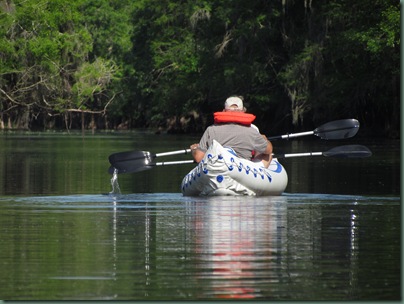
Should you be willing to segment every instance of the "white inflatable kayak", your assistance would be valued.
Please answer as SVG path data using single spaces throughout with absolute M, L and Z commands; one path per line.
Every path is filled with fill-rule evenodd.
M 281 195 L 284 191 L 288 182 L 287 174 L 283 166 L 279 163 L 277 159 L 273 159 L 269 167 L 265 168 L 260 161 L 255 162 L 244 159 L 238 157 L 232 149 L 221 146 L 218 142 L 214 140 L 212 145 L 207 151 L 203 160 L 183 178 L 181 189 L 184 196 L 219 196 L 228 195 L 273 196 Z

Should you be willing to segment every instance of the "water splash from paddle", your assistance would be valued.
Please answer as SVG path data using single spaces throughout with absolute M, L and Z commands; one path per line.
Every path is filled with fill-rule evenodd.
M 118 181 L 118 169 L 114 168 L 114 170 L 113 175 L 111 179 L 112 191 L 111 190 L 110 194 L 121 194 L 121 192 Z

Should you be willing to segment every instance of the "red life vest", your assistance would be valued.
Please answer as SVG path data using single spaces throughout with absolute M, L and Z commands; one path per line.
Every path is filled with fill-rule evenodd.
M 231 111 L 227 111 L 229 112 L 215 112 L 214 115 L 214 122 L 215 124 L 226 123 L 235 123 L 247 126 L 250 126 L 253 121 L 255 120 L 256 116 L 252 114 L 241 112 Z

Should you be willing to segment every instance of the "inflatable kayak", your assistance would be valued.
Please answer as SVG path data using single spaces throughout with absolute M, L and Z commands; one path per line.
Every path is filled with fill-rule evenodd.
M 283 166 L 279 163 L 277 159 L 272 159 L 270 166 L 266 169 L 260 161 L 255 162 L 237 157 L 233 149 L 221 146 L 218 142 L 214 140 L 212 145 L 207 151 L 202 161 L 184 177 L 181 186 L 181 190 L 184 196 L 213 196 L 234 195 L 267 196 L 274 196 L 281 195 L 284 191 L 288 182 L 287 174 Z

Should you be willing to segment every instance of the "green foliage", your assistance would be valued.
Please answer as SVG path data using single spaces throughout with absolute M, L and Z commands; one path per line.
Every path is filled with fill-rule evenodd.
M 377 12 L 380 16 L 376 19 L 375 24 L 371 24 L 365 28 L 361 26 L 359 29 L 355 29 L 348 32 L 347 38 L 353 41 L 357 41 L 363 44 L 365 49 L 369 52 L 376 55 L 384 52 L 385 49 L 398 47 L 400 43 L 400 34 L 398 30 L 400 27 L 400 13 L 398 5 L 386 5 L 380 8 Z M 363 16 L 364 19 L 369 16 Z
M 84 100 L 92 100 L 95 95 L 103 92 L 114 77 L 113 73 L 118 70 L 110 60 L 104 60 L 100 57 L 92 63 L 88 62 L 89 55 L 93 48 L 93 39 L 84 24 L 82 9 L 85 0 L 77 0 L 68 2 L 60 0 L 29 0 L 12 2 L 11 9 L 3 9 L 2 14 L 6 17 L 4 22 L 0 22 L 4 37 L 0 44 L 2 64 L 0 65 L 2 78 L 0 82 L 4 84 L 1 97 L 2 107 L 10 118 L 15 118 L 16 127 L 28 128 L 41 116 L 45 117 L 62 114 L 74 107 L 71 100 L 76 99 L 77 110 L 83 109 L 96 110 L 95 106 L 85 105 Z M 26 115 L 27 112 L 30 118 L 21 125 L 18 115 Z M 104 103 L 109 100 L 104 98 Z
M 29 111 L 30 122 L 27 127 L 60 114 L 71 119 L 66 125 L 75 125 L 76 116 L 66 111 L 82 111 L 107 115 L 104 120 L 111 127 L 166 127 L 167 120 L 176 121 L 195 112 L 204 118 L 194 131 L 202 131 L 212 112 L 221 109 L 225 98 L 233 94 L 246 96 L 248 109 L 258 115 L 257 122 L 263 131 L 274 128 L 285 129 L 310 127 L 331 119 L 351 117 L 360 119 L 363 125 L 375 128 L 381 127 L 392 134 L 399 128 L 400 6 L 388 0 L 369 0 L 291 1 L 203 0 L 199 1 L 115 0 L 108 1 L 86 0 L 0 0 L 0 100 L 2 113 L 17 123 Z
M 101 58 L 97 58 L 93 63 L 85 62 L 74 72 L 75 83 L 72 88 L 72 91 L 75 96 L 76 102 L 76 108 L 87 109 L 85 102 L 89 100 L 93 100 L 95 96 L 105 91 L 110 83 L 115 79 L 116 80 L 115 74 L 117 69 L 116 65 L 112 61 L 104 60 Z

